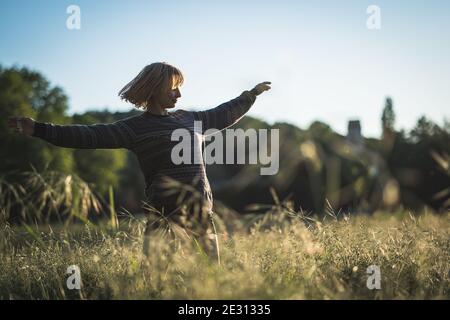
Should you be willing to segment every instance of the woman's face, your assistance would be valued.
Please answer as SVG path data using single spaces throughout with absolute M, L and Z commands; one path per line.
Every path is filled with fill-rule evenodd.
M 177 101 L 177 99 L 181 97 L 181 93 L 180 92 L 179 87 L 178 87 L 169 91 L 169 97 L 172 103 L 173 103 L 172 107 L 175 107 L 175 105 Z
M 174 108 L 178 98 L 182 96 L 181 95 L 179 88 L 178 87 L 176 88 L 168 90 L 170 91 L 164 92 L 164 91 L 159 94 L 160 95 L 155 96 L 155 102 L 159 104 L 162 108 L 166 109 L 167 108 Z

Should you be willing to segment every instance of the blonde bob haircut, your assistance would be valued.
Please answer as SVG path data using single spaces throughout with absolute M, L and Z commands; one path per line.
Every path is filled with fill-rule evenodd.
M 147 109 L 151 103 L 151 99 L 153 96 L 163 92 L 167 92 L 170 90 L 182 85 L 185 80 L 181 71 L 175 67 L 165 62 L 157 62 L 146 66 L 142 70 L 138 75 L 120 90 L 119 94 L 120 98 L 133 104 L 138 108 Z

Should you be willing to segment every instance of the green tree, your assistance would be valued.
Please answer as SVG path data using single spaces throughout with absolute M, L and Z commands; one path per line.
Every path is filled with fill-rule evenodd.
M 412 129 L 410 133 L 410 138 L 415 142 L 423 141 L 421 142 L 423 142 L 435 137 L 435 138 L 439 136 L 441 132 L 441 130 L 437 124 L 423 116 L 418 119 L 418 120 L 416 125 L 414 129 Z
M 0 172 L 31 170 L 30 164 L 40 171 L 47 166 L 55 170 L 70 172 L 73 167 L 72 150 L 57 148 L 37 139 L 13 133 L 7 128 L 6 119 L 12 116 L 26 116 L 34 118 L 39 121 L 57 121 L 61 123 L 68 123 L 71 119 L 64 115 L 67 108 L 67 98 L 60 88 L 51 86 L 49 82 L 39 73 L 25 68 L 20 69 L 15 67 L 3 69 L 0 65 L 0 118 L 4 120 L 0 124 L 0 155 L 3 160 L 0 164 Z
M 72 118 L 66 114 L 68 107 L 68 99 L 62 89 L 49 83 L 41 73 L 24 68 L 4 68 L 0 67 L 0 117 L 6 121 L 0 121 L 0 155 L 3 160 L 0 164 L 0 173 L 20 172 L 31 170 L 31 165 L 41 172 L 46 167 L 52 170 L 68 173 L 75 173 L 87 182 L 94 184 L 98 192 L 105 193 L 110 185 L 117 187 L 119 183 L 119 171 L 126 165 L 126 154 L 124 150 L 92 150 L 63 148 L 51 145 L 43 140 L 14 133 L 7 126 L 6 119 L 15 116 L 26 116 L 34 118 L 38 121 L 64 125 L 72 123 L 85 124 L 115 121 L 114 117 L 108 111 L 98 112 L 89 112 L 82 115 L 76 115 Z
M 383 110 L 382 117 L 382 129 L 384 134 L 387 131 L 393 132 L 394 131 L 395 119 L 396 117 L 393 108 L 393 103 L 392 98 L 388 97 L 387 97 L 385 101 L 385 106 Z

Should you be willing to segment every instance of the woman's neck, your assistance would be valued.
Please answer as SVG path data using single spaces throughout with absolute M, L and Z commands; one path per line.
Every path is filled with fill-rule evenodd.
M 147 108 L 147 112 L 148 112 L 155 115 L 166 115 L 168 114 L 167 110 L 160 105 L 158 104 L 153 104 Z

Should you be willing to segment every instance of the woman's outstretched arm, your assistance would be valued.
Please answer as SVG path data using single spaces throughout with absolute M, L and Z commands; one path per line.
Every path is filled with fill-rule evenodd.
M 122 148 L 131 149 L 135 140 L 135 133 L 124 120 L 120 120 L 113 123 L 107 124 L 79 125 L 81 124 L 62 125 L 58 125 L 50 123 L 38 122 L 31 118 L 15 117 L 8 120 L 9 127 L 14 129 L 18 132 L 27 135 L 40 138 L 54 145 L 67 148 L 90 149 L 109 149 Z
M 264 82 L 257 85 L 251 90 L 246 90 L 239 96 L 214 108 L 204 111 L 194 112 L 194 118 L 198 121 L 202 121 L 203 132 L 209 129 L 214 129 L 221 130 L 234 124 L 240 120 L 251 107 L 259 94 L 270 89 L 270 82 Z

